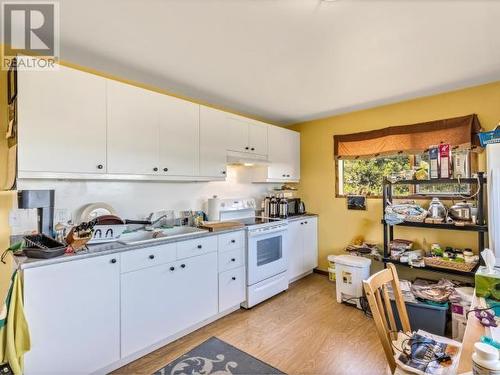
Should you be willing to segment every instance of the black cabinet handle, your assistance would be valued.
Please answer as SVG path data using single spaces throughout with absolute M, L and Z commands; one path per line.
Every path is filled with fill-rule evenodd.
M 198 250 L 199 249 L 203 248 L 202 247 L 201 243 L 200 245 L 197 245 Z
M 174 271 L 175 269 L 175 267 L 171 266 L 170 269 L 170 271 Z
M 224 170 L 220 172 L 224 175 L 226 174 L 226 171 Z
M 253 147 L 252 146 L 251 151 L 254 151 L 256 149 Z
M 286 177 L 285 173 L 284 175 L 283 173 L 282 177 Z
M 118 261 L 114 258 L 113 258 L 109 261 L 113 264 L 114 264 Z
M 245 147 L 245 150 L 249 150 L 249 147 Z
M 155 257 L 152 253 L 150 256 L 149 254 L 149 259 L 154 259 Z
M 187 266 L 185 264 L 181 264 L 181 268 L 185 268 Z
M 237 241 L 233 239 L 232 238 L 231 243 L 235 243 Z
M 157 172 L 159 170 L 157 169 L 159 168 L 155 167 L 154 166 L 153 171 Z
M 286 177 L 290 177 L 291 176 L 287 174 Z
M 303 223 L 307 224 L 309 222 L 306 221 Z
M 237 260 L 235 258 L 231 258 L 231 261 L 234 262 Z
M 304 223 L 305 222 L 301 222 L 300 225 L 303 225 Z
M 104 169 L 103 168 L 103 166 L 104 165 L 101 164 L 97 165 L 97 168 L 100 170 Z
M 233 281 L 236 280 L 236 277 L 233 276 L 232 279 Z
M 165 167 L 164 169 L 163 167 L 163 171 L 166 172 L 169 170 L 169 169 Z

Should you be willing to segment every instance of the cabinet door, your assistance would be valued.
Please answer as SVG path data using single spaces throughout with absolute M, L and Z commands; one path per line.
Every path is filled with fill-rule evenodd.
M 106 80 L 101 77 L 62 66 L 57 71 L 18 71 L 19 170 L 24 171 L 67 173 L 106 173 Z
M 107 140 L 108 172 L 122 174 L 159 174 L 159 122 L 160 114 L 159 101 L 154 99 L 159 94 L 115 81 L 107 80 L 107 109 L 108 127 Z
M 304 272 L 308 272 L 317 267 L 318 263 L 318 255 L 317 218 L 315 217 L 309 217 L 304 220 L 303 230 L 304 262 Z
M 288 256 L 289 262 L 288 270 L 289 280 L 295 279 L 303 273 L 304 265 L 303 238 L 303 231 L 304 228 L 303 221 L 293 221 L 289 222 L 287 234 L 287 241 L 289 252 Z
M 25 356 L 25 374 L 63 374 L 78 373 L 85 374 L 92 373 L 120 359 L 120 329 L 119 325 L 120 313 L 119 257 L 115 255 L 105 255 L 92 258 L 55 264 L 41 267 L 26 269 L 24 273 L 24 306 L 31 337 L 31 349 Z
M 226 127 L 227 149 L 232 151 L 243 152 L 250 152 L 249 141 L 249 125 L 248 120 L 238 116 L 234 116 L 226 113 L 226 121 L 225 119 Z
M 175 333 L 176 329 L 176 323 L 175 308 L 172 304 L 172 298 L 175 294 L 178 287 L 176 283 L 175 263 L 171 263 L 147 268 L 123 274 L 121 278 L 121 343 L 122 357 L 125 357 L 160 341 Z
M 211 253 L 183 260 L 177 262 L 176 268 L 175 291 L 170 304 L 170 308 L 175 310 L 175 316 L 170 316 L 174 320 L 178 331 L 185 329 L 206 319 L 218 313 L 218 289 L 217 252 Z
M 186 101 L 160 94 L 155 94 L 155 100 L 158 104 L 160 125 L 159 136 L 160 163 L 159 167 L 161 175 L 190 176 L 198 175 L 199 169 L 199 105 Z
M 228 139 L 226 121 L 227 115 L 223 112 L 202 105 L 200 108 L 200 176 L 223 177 L 226 175 L 227 151 L 228 147 Z
M 268 132 L 269 136 L 269 159 L 271 163 L 268 168 L 268 179 L 297 180 L 300 178 L 300 134 L 297 132 L 274 126 L 269 126 Z
M 249 141 L 248 143 L 250 147 L 250 152 L 261 155 L 268 155 L 268 125 L 263 123 L 258 122 L 254 122 L 249 124 Z

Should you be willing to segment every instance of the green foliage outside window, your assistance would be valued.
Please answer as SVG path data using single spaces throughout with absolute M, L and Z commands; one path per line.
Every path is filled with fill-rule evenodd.
M 343 176 L 343 194 L 362 194 L 380 196 L 382 195 L 382 184 L 384 176 L 388 176 L 392 173 L 411 169 L 410 157 L 407 155 L 398 155 L 400 156 L 373 158 L 371 159 L 345 160 L 341 161 L 343 164 Z M 394 188 L 394 194 L 400 195 L 408 194 L 409 190 L 408 186 L 403 185 L 399 185 Z

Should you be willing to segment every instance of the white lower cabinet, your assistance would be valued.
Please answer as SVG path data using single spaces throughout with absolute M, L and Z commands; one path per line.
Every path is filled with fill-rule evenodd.
M 25 374 L 87 374 L 98 370 L 120 359 L 120 270 L 119 255 L 115 254 L 33 268 L 24 270 L 24 306 L 31 337 L 31 349 L 25 356 Z
M 109 372 L 150 351 L 160 344 L 169 342 L 184 333 L 223 315 L 245 300 L 246 282 L 244 239 L 244 230 L 220 235 L 214 235 L 127 251 L 120 254 L 105 255 L 24 269 L 24 304 L 32 341 L 32 349 L 25 356 L 25 374 L 85 374 L 97 372 Z M 238 244 L 244 247 L 234 248 Z
M 219 313 L 232 307 L 236 306 L 245 301 L 245 267 L 243 266 L 238 268 L 219 273 Z
M 288 227 L 289 258 L 288 277 L 291 282 L 310 272 L 317 267 L 318 263 L 317 217 L 308 216 L 300 219 L 301 220 L 290 221 Z
M 138 351 L 148 347 L 170 336 L 217 314 L 218 293 L 217 276 L 217 253 L 213 252 L 178 261 L 122 274 L 121 279 L 121 339 L 122 357 L 126 357 Z

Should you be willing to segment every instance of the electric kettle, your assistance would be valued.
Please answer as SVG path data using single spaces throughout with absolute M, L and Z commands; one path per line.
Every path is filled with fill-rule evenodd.
M 442 219 L 446 218 L 447 214 L 447 212 L 446 208 L 440 200 L 436 197 L 434 197 L 431 202 L 428 209 L 429 213 L 429 217 L 435 219 Z
M 298 206 L 298 214 L 305 214 L 306 212 L 305 205 L 303 201 L 300 201 L 299 205 Z

